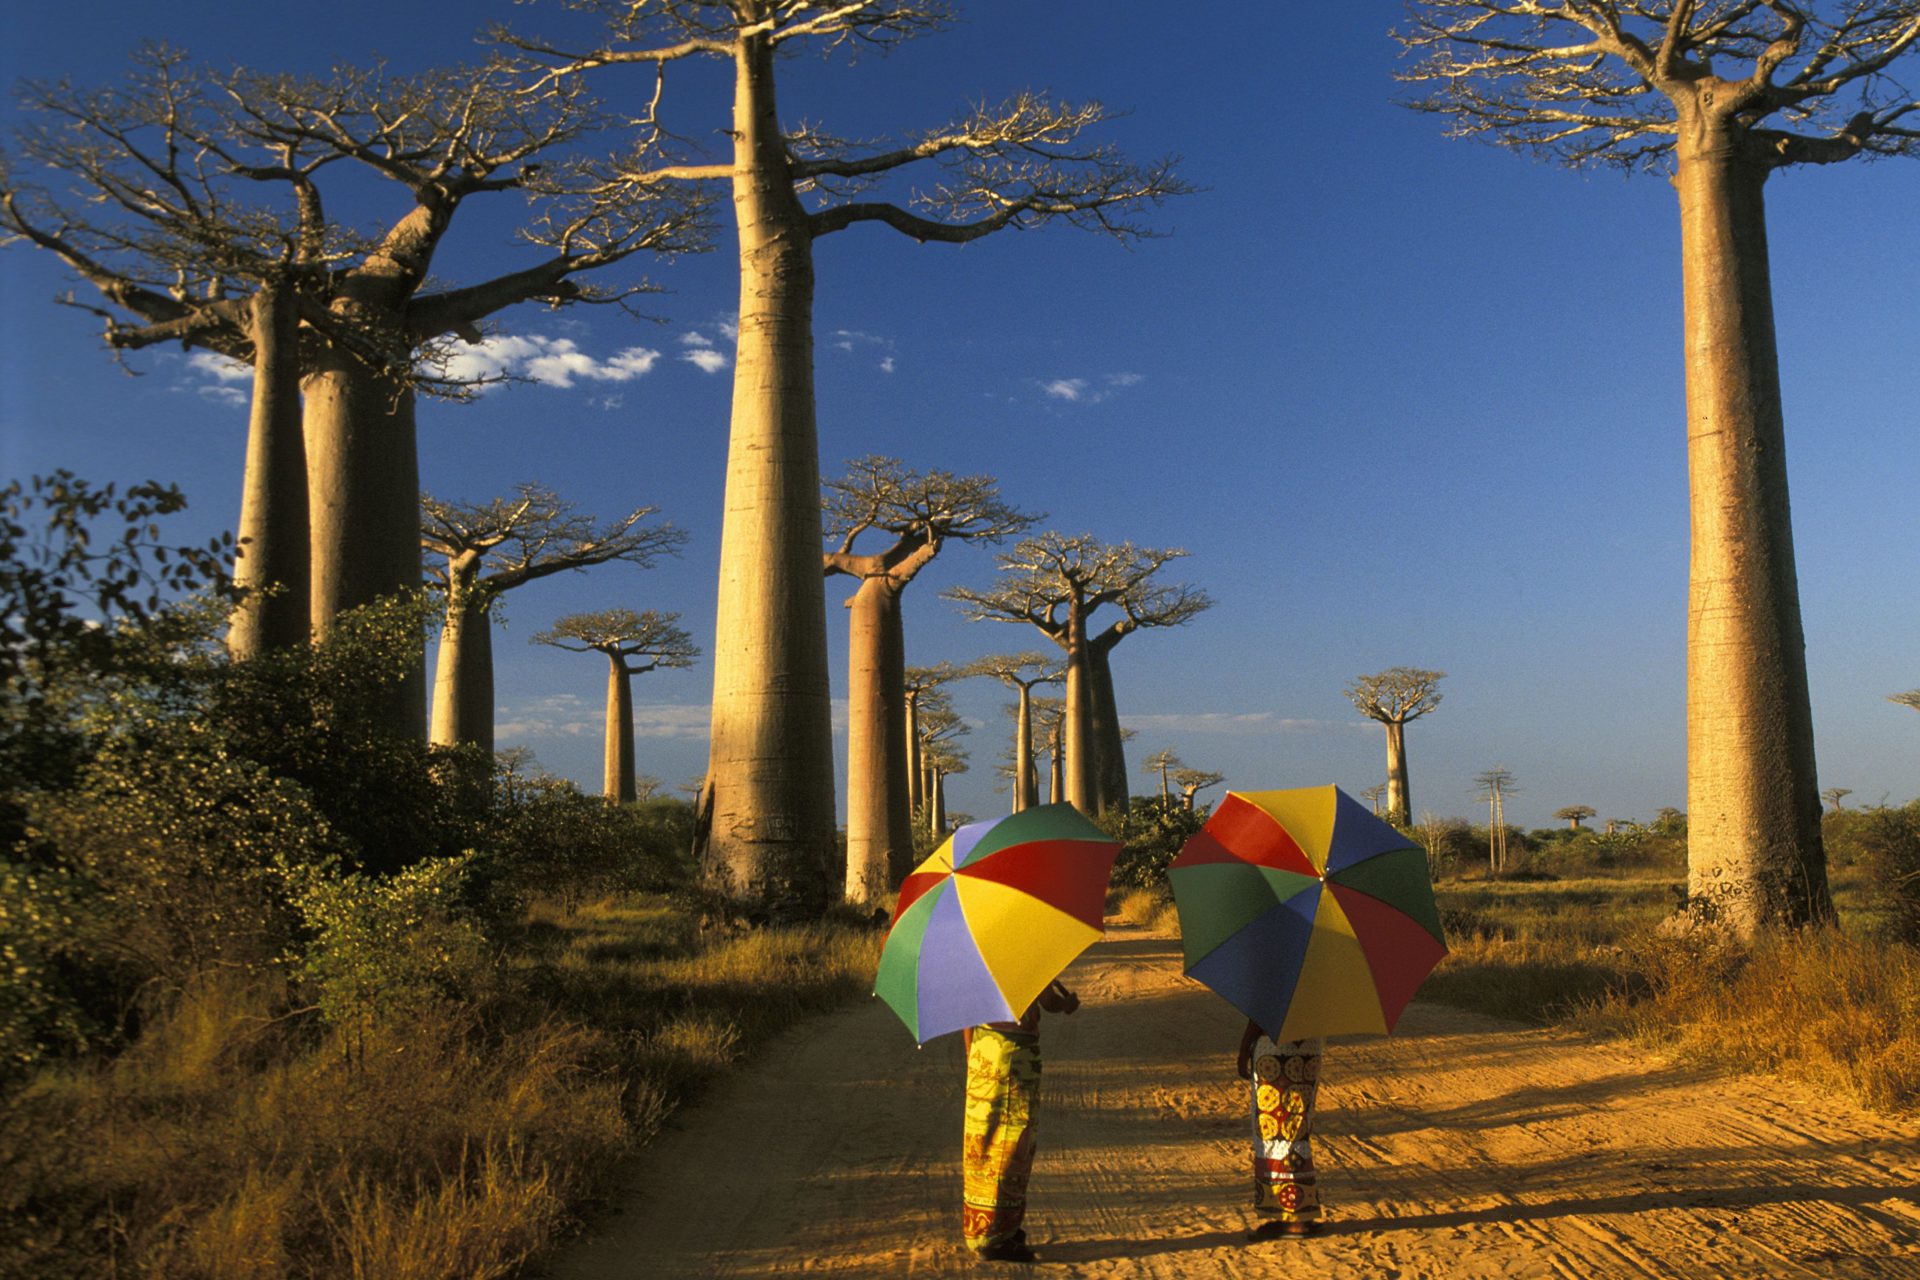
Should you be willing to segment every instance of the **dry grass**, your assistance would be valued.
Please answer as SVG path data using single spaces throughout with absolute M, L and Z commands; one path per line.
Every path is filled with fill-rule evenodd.
M 1178 934 L 1178 921 L 1177 912 L 1172 901 L 1163 890 L 1137 888 L 1119 891 L 1110 908 L 1110 913 L 1126 924 L 1142 927 L 1152 931 Z
M 613 900 L 571 915 L 545 908 L 529 920 L 522 950 L 479 1000 L 383 1027 L 356 1052 L 301 1017 L 274 1017 L 286 994 L 263 981 L 216 978 L 197 984 L 115 1062 L 44 1073 L 0 1115 L 0 1274 L 56 1279 L 112 1274 L 170 1277 L 352 1277 L 393 1280 L 504 1276 L 565 1231 L 620 1157 L 650 1137 L 676 1106 L 796 1018 L 865 991 L 877 954 L 877 935 L 825 927 L 702 942 L 690 922 L 661 900 Z

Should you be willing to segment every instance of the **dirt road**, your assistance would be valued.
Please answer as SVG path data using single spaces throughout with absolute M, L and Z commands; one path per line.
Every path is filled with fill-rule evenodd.
M 1521 1028 L 1438 1006 L 1413 1005 L 1394 1037 L 1334 1045 L 1325 1063 L 1315 1150 L 1331 1222 L 1322 1238 L 1251 1243 L 1245 1100 L 1231 1063 L 1242 1019 L 1216 997 L 1180 976 L 1177 942 L 1118 927 L 1068 974 L 1086 1004 L 1077 1016 L 1045 1020 L 1044 1109 L 1027 1219 L 1039 1265 L 974 1264 L 958 1244 L 961 1049 L 953 1036 L 920 1050 L 878 1001 L 802 1027 L 691 1111 L 636 1165 L 620 1210 L 550 1270 L 554 1280 L 626 1280 L 680 1276 L 940 1277 L 973 1273 L 1103 1277 L 1521 1278 L 1920 1277 L 1920 1130 L 1821 1096 L 1790 1077 L 1725 1079 L 1562 1032 Z

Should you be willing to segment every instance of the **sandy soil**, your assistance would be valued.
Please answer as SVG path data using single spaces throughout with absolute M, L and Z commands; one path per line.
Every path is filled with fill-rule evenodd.
M 690 1112 L 633 1166 L 619 1208 L 549 1270 L 554 1280 L 692 1276 L 938 1277 L 972 1273 L 1171 1278 L 1284 1275 L 1387 1278 L 1920 1277 L 1920 1124 L 1897 1122 L 1820 1095 L 1790 1077 L 1726 1079 L 1570 1033 L 1524 1028 L 1437 1006 L 1413 1005 L 1394 1037 L 1335 1044 L 1326 1056 L 1315 1151 L 1330 1222 L 1322 1238 L 1251 1243 L 1246 1103 L 1231 1063 L 1242 1019 L 1180 972 L 1176 942 L 1117 927 L 1067 975 L 1086 1003 L 1078 1015 L 1046 1019 L 1044 1104 L 1027 1224 L 1040 1264 L 973 1263 L 958 1243 L 962 1055 L 956 1035 L 919 1049 L 878 1001 L 802 1026 Z

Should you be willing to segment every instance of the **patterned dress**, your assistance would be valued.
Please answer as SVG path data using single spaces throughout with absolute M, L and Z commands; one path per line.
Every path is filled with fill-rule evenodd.
M 1014 1241 L 1025 1214 L 1027 1185 L 1034 1155 L 1041 1065 L 1037 1033 L 983 1026 L 974 1028 L 968 1062 L 963 1144 L 963 1236 L 966 1247 L 976 1251 Z
M 1252 1079 L 1254 1207 L 1261 1216 L 1284 1222 L 1314 1223 L 1321 1217 L 1321 1203 L 1316 1186 L 1311 1147 L 1311 1128 L 1320 1067 L 1322 1043 L 1318 1038 L 1278 1043 L 1262 1035 L 1254 1042 Z

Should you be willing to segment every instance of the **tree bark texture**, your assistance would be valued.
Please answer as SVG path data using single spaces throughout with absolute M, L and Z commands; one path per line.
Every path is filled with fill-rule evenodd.
M 909 814 L 918 814 L 925 801 L 924 787 L 922 781 L 921 740 L 918 725 L 918 694 L 911 694 L 907 696 L 903 730 L 906 740 L 906 784 L 909 801 Z
M 603 786 L 603 795 L 610 804 L 634 803 L 637 794 L 633 745 L 633 717 L 630 672 L 622 656 L 609 652 L 610 669 L 607 694 Z
M 1013 812 L 1017 813 L 1037 805 L 1037 782 L 1032 735 L 1031 686 L 1020 685 L 1016 729 L 1013 787 Z
M 1064 769 L 1063 748 L 1057 738 L 1049 746 L 1049 784 L 1048 803 L 1061 803 L 1064 796 Z
M 864 577 L 851 602 L 850 615 L 846 898 L 853 903 L 885 903 L 912 868 L 912 813 L 907 780 L 908 759 L 901 592 L 887 576 Z
M 948 823 L 944 785 L 944 773 L 937 768 L 932 773 L 930 789 L 930 831 L 936 840 L 943 839 L 947 833 Z
M 243 660 L 265 650 L 301 646 L 309 641 L 309 570 L 310 544 L 306 450 L 302 432 L 298 314 L 287 287 L 267 283 L 252 298 L 253 382 L 246 459 L 238 529 L 239 549 L 234 581 L 248 592 L 234 612 L 226 644 L 235 660 Z
M 1790 520 L 1782 409 L 1763 199 L 1766 168 L 1743 157 L 1721 132 L 1682 121 L 1676 179 L 1682 226 L 1691 530 L 1688 624 L 1688 825 L 1690 909 L 1742 933 L 1832 918 L 1822 839 L 1811 714 Z
M 751 36 L 740 42 L 736 66 L 734 201 L 739 238 L 741 295 L 717 608 L 711 755 L 707 783 L 711 808 L 700 851 L 703 874 L 709 886 L 759 905 L 774 920 L 817 915 L 841 877 L 833 868 L 836 850 L 830 710 L 820 552 L 820 504 L 812 361 L 813 268 L 808 228 L 790 179 L 774 105 L 771 44 Z
M 444 746 L 471 744 L 491 753 L 494 749 L 494 686 L 491 641 L 491 606 L 493 597 L 475 586 L 479 560 L 476 555 L 470 566 L 455 566 L 436 661 L 430 742 Z
M 311 623 L 316 636 L 330 635 L 341 613 L 385 597 L 416 591 L 421 583 L 419 484 L 413 396 L 345 354 L 332 351 L 307 380 L 304 420 L 312 536 Z M 386 727 L 398 734 L 423 740 L 426 734 L 425 637 L 404 681 L 393 691 L 385 717 Z
M 1388 777 L 1387 816 L 1390 821 L 1407 821 L 1411 812 L 1409 779 L 1404 742 L 1405 721 L 1389 721 L 1384 723 Z
M 1095 704 L 1097 698 L 1084 619 L 1078 604 L 1070 603 L 1064 646 L 1067 655 L 1064 700 L 1064 739 L 1066 800 L 1091 819 L 1101 812 L 1097 770 Z
M 1090 640 L 1088 647 L 1093 703 L 1092 710 L 1097 778 L 1097 804 L 1102 813 L 1116 809 L 1123 811 L 1129 807 L 1130 799 L 1124 745 L 1117 709 L 1109 654 L 1120 636 Z

